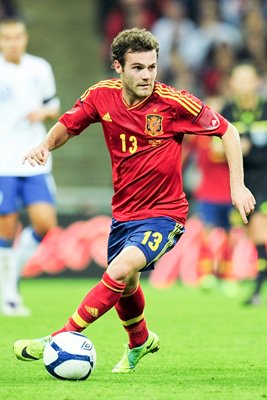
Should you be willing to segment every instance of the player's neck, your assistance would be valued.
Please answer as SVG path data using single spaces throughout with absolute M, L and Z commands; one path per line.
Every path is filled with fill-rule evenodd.
M 130 95 L 127 91 L 126 91 L 122 89 L 122 99 L 126 106 L 131 107 L 133 107 L 144 102 L 146 99 L 150 97 L 151 93 L 146 96 L 138 96 L 131 93 Z
M 9 63 L 16 64 L 14 65 L 19 65 L 21 63 L 22 57 L 23 56 L 17 56 L 7 55 L 3 55 L 4 60 Z
M 256 108 L 258 104 L 259 98 L 257 94 L 252 95 L 248 96 L 241 96 L 236 98 L 236 102 L 238 106 L 242 109 L 248 110 L 252 110 Z
M 137 104 L 142 100 L 136 97 L 137 96 L 130 95 L 124 90 L 122 90 L 122 94 L 123 100 L 125 103 L 126 104 L 131 107 Z

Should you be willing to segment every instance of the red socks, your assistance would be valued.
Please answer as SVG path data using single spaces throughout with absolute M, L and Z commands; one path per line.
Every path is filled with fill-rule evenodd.
M 70 331 L 76 331 L 80 332 L 84 330 L 87 326 L 104 314 L 116 304 L 120 298 L 126 286 L 125 284 L 122 284 L 115 281 L 105 272 L 103 275 L 102 279 L 85 297 L 81 303 L 78 308 L 70 318 L 63 328 L 53 333 L 52 336 L 54 336 L 61 332 Z
M 145 301 L 144 296 L 140 285 L 130 294 L 126 295 L 122 295 L 117 303 L 116 302 L 115 308 L 122 323 L 129 336 L 129 348 L 137 347 L 141 346 L 146 341 L 148 336 L 148 332 L 145 321 L 143 311 L 144 313 Z
M 140 284 L 132 293 L 122 296 L 122 294 L 126 286 L 126 285 L 115 281 L 105 272 L 103 275 L 102 280 L 88 293 L 80 304 L 78 308 L 70 318 L 63 328 L 53 333 L 52 336 L 54 336 L 61 332 L 72 331 L 81 332 L 88 326 L 114 306 L 123 325 L 129 336 L 129 346 L 130 348 L 142 346 L 148 337 L 148 332 L 144 316 L 145 299 Z

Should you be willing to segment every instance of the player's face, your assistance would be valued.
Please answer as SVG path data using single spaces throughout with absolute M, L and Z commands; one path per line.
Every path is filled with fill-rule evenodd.
M 235 69 L 231 78 L 231 85 L 235 96 L 242 97 L 244 97 L 254 95 L 258 92 L 259 84 L 259 79 L 256 72 L 253 67 L 244 65 L 245 66 L 240 66 Z
M 8 61 L 16 64 L 20 62 L 21 57 L 25 52 L 28 41 L 27 33 L 26 33 L 24 25 L 20 23 L 14 23 L 12 24 L 3 25 L 0 30 L 0 49 L 6 61 Z
M 157 55 L 155 50 L 150 50 L 152 51 L 133 53 L 126 53 L 125 58 L 125 64 L 123 68 L 118 61 L 114 61 L 114 66 L 117 73 L 120 73 L 122 81 L 123 87 L 123 95 L 126 102 L 130 105 L 136 104 L 151 94 L 153 90 L 157 71 Z

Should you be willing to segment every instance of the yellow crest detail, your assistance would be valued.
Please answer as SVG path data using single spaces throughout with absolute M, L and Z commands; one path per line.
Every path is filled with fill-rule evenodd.
M 161 115 L 155 114 L 148 114 L 150 115 L 146 115 L 146 122 L 145 133 L 146 133 L 152 136 L 157 136 L 163 134 L 163 128 L 162 126 L 163 118 Z

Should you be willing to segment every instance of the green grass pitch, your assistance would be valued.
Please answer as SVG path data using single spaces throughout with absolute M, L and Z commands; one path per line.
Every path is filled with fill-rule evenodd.
M 79 399 L 122 400 L 170 400 L 174 399 L 189 400 L 237 400 L 242 399 L 253 400 L 267 398 L 267 329 L 266 306 L 255 308 L 243 308 L 240 303 L 244 293 L 238 293 L 236 297 L 228 297 L 216 290 L 206 293 L 198 289 L 186 288 L 178 284 L 169 289 L 159 290 L 152 288 L 144 279 L 143 286 L 146 297 L 146 317 L 150 329 L 158 333 L 161 343 L 161 350 L 142 359 L 135 373 L 124 375 L 111 374 L 111 369 L 118 361 L 123 351 L 123 344 L 128 341 L 126 335 L 113 309 L 84 332 L 94 342 L 97 353 L 97 368 L 87 381 L 58 381 L 49 376 L 41 361 L 27 363 L 16 360 L 12 352 L 12 343 L 19 338 L 32 338 L 45 335 L 62 326 L 95 281 L 84 279 L 55 279 L 22 280 L 22 290 L 27 304 L 32 308 L 33 314 L 28 318 L 20 318 L 0 317 L 0 347 L 1 351 L 0 374 L 0 399 L 13 400 L 75 400 Z

